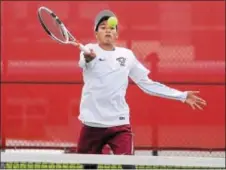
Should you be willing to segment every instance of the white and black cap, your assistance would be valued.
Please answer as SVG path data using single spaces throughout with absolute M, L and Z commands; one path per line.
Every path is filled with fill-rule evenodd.
M 99 25 L 102 21 L 106 20 L 111 17 L 116 17 L 116 16 L 112 11 L 108 10 L 103 10 L 101 11 L 97 14 L 97 15 L 95 19 L 94 27 L 94 31 L 97 31 Z

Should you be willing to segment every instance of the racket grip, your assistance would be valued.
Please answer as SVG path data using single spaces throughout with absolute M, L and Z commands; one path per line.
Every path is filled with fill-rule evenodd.
M 80 50 L 81 50 L 86 53 L 90 53 L 90 50 L 88 48 L 81 44 L 79 44 L 79 46 Z

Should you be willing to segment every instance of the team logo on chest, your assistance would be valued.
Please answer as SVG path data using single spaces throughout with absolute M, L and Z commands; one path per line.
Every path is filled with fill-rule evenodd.
M 118 57 L 120 58 L 116 58 L 116 61 L 118 61 L 120 65 L 121 66 L 125 66 L 126 58 L 122 57 Z

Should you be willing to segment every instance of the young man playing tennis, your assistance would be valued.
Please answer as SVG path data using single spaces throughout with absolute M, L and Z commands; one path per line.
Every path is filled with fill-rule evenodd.
M 81 120 L 83 125 L 78 143 L 77 152 L 87 154 L 100 154 L 104 145 L 108 144 L 111 148 L 114 154 L 133 155 L 133 137 L 130 124 L 130 111 L 125 99 L 126 91 L 128 84 L 128 78 L 130 77 L 142 90 L 148 94 L 181 101 L 189 105 L 194 109 L 197 108 L 202 110 L 202 105 L 206 105 L 205 101 L 197 96 L 196 95 L 197 91 L 190 91 L 182 92 L 153 81 L 148 78 L 149 71 L 138 61 L 131 50 L 115 46 L 115 43 L 118 37 L 117 27 L 113 28 L 107 25 L 107 19 L 110 17 L 115 16 L 111 11 L 103 10 L 96 16 L 94 29 L 96 34 L 97 44 L 89 44 L 85 45 L 91 50 L 91 53 L 81 53 L 80 57 L 79 66 L 83 69 L 84 85 L 82 92 L 79 120 Z M 84 169 L 94 169 L 98 167 L 95 165 L 84 165 Z M 124 169 L 135 169 L 135 167 L 131 165 L 132 166 L 123 166 Z

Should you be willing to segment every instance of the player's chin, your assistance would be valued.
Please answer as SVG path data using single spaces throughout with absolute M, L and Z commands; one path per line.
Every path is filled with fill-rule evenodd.
M 111 39 L 105 39 L 104 44 L 109 45 L 115 44 L 113 43 L 115 42 Z

